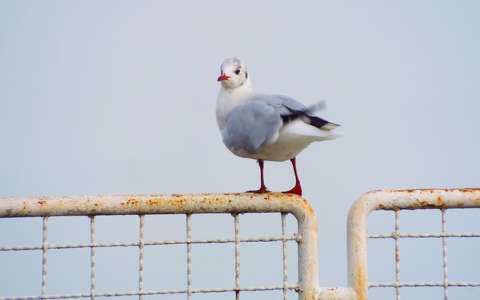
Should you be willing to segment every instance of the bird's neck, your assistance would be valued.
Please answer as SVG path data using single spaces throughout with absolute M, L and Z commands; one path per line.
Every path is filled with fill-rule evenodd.
M 253 92 L 251 83 L 249 79 L 247 79 L 241 86 L 234 88 L 225 88 L 222 86 L 220 90 L 220 94 L 224 95 L 224 96 L 229 98 L 233 101 L 239 101 L 249 95 Z
M 228 115 L 235 107 L 242 104 L 253 92 L 250 80 L 248 79 L 244 84 L 238 87 L 233 89 L 221 87 L 219 93 L 217 101 L 216 113 L 217 117 L 217 122 L 220 128 L 223 129 Z

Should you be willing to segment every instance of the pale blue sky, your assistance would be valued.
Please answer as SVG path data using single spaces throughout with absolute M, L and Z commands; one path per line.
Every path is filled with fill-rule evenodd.
M 242 191 L 258 187 L 257 167 L 254 161 L 237 158 L 224 148 L 214 118 L 219 66 L 224 57 L 237 56 L 247 62 L 255 90 L 289 95 L 308 104 L 325 98 L 328 107 L 321 115 L 343 126 L 345 136 L 339 140 L 313 145 L 297 158 L 305 196 L 316 209 L 319 221 L 320 276 L 322 286 L 344 285 L 346 274 L 345 223 L 348 207 L 365 191 L 381 188 L 452 187 L 479 186 L 478 114 L 480 110 L 479 5 L 478 1 L 366 1 L 316 1 L 291 3 L 274 1 L 206 1 L 165 3 L 158 1 L 1 1 L 0 9 L 0 196 L 132 193 L 211 192 Z M 274 191 L 289 188 L 293 181 L 290 165 L 266 162 L 266 181 Z M 478 242 L 469 248 L 474 253 L 479 251 Z M 458 222 L 469 222 L 477 217 L 469 217 Z M 10 227 L 12 235 L 18 227 Z

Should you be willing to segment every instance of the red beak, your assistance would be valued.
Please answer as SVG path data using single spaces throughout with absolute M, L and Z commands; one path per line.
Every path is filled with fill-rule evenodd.
M 227 80 L 231 77 L 228 76 L 223 73 L 218 77 L 217 81 L 222 81 Z

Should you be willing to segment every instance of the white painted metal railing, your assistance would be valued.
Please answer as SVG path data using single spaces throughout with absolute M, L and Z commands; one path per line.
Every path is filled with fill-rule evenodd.
M 401 288 L 408 287 L 443 287 L 443 299 L 448 300 L 448 287 L 480 287 L 480 282 L 450 282 L 448 276 L 448 238 L 465 238 L 480 237 L 480 233 L 453 233 L 447 231 L 446 210 L 454 208 L 480 208 L 480 189 L 422 189 L 420 190 L 385 190 L 369 192 L 362 196 L 351 208 L 348 221 L 348 242 L 349 254 L 348 273 L 349 285 L 354 289 L 357 299 L 367 299 L 368 289 L 379 288 L 395 288 L 395 298 L 399 300 Z M 419 238 L 440 238 L 442 242 L 442 256 L 443 282 L 402 282 L 400 275 L 400 259 L 401 255 L 400 240 L 406 238 L 412 239 Z M 395 262 L 395 282 L 385 283 L 372 283 L 368 281 L 367 262 L 367 240 L 372 239 L 387 238 L 395 240 L 394 258 Z M 433 209 L 439 211 L 441 222 L 441 232 L 435 233 L 404 233 L 400 231 L 400 210 L 415 210 L 417 209 Z M 395 231 L 386 234 L 369 235 L 367 228 L 368 215 L 375 210 L 387 210 L 394 211 L 395 219 Z
M 282 194 L 198 194 L 194 195 L 141 195 L 97 197 L 13 198 L 0 199 L 0 217 L 43 217 L 43 231 L 42 245 L 24 246 L 0 246 L 0 251 L 19 251 L 42 250 L 42 267 L 41 290 L 38 295 L 20 295 L 12 297 L 3 297 L 0 293 L 0 300 L 27 299 L 65 299 L 128 296 L 138 296 L 140 300 L 145 295 L 185 294 L 187 299 L 191 299 L 193 293 L 233 293 L 238 300 L 243 292 L 261 292 L 278 290 L 283 292 L 283 299 L 287 299 L 287 291 L 292 290 L 297 292 L 300 299 L 315 299 L 317 289 L 317 228 L 315 214 L 307 202 L 300 197 Z M 144 290 L 144 246 L 185 244 L 187 254 L 186 289 Z M 90 248 L 90 292 L 71 294 L 48 294 L 48 251 L 52 249 L 72 249 L 75 248 Z M 230 243 L 235 245 L 234 262 L 235 281 L 230 288 L 208 288 L 196 289 L 192 287 L 192 244 L 216 244 Z M 96 249 L 106 247 L 137 247 L 139 251 L 138 276 L 138 289 L 133 291 L 96 292 Z M 240 243 L 259 243 L 282 242 L 283 281 L 277 286 L 257 286 L 245 287 L 240 284 L 241 259 Z M 96 231 L 95 220 L 97 215 L 139 215 L 139 241 L 124 243 L 119 242 L 109 243 L 96 243 Z M 48 221 L 51 216 L 90 216 L 90 243 L 82 244 L 48 244 Z M 144 238 L 144 217 L 148 214 L 184 214 L 186 222 L 186 240 L 163 240 L 151 241 Z M 191 215 L 206 213 L 228 213 L 232 215 L 234 238 L 197 240 L 192 239 Z M 241 239 L 239 234 L 241 213 L 280 213 L 282 228 L 282 235 Z M 287 242 L 298 242 L 299 263 L 298 280 L 293 283 L 288 283 L 287 254 Z M 292 236 L 286 236 L 286 216 L 289 212 L 297 219 L 298 232 Z
M 348 288 L 318 288 L 317 238 L 317 225 L 314 211 L 304 199 L 298 196 L 274 193 L 264 194 L 203 194 L 181 195 L 143 195 L 88 197 L 23 198 L 0 198 L 0 217 L 43 217 L 43 236 L 41 245 L 23 246 L 0 245 L 0 251 L 19 251 L 42 250 L 42 285 L 38 295 L 20 295 L 13 297 L 3 297 L 0 293 L 0 300 L 21 299 L 56 299 L 87 298 L 123 296 L 138 296 L 140 300 L 144 295 L 184 294 L 188 300 L 195 293 L 231 293 L 239 300 L 243 292 L 251 291 L 262 292 L 275 290 L 282 291 L 283 299 L 287 299 L 287 291 L 292 290 L 298 293 L 299 299 L 306 300 L 322 299 L 327 300 L 360 300 L 368 298 L 368 290 L 378 288 L 390 288 L 395 290 L 396 299 L 400 299 L 401 289 L 405 287 L 435 287 L 444 289 L 444 300 L 448 299 L 448 288 L 453 286 L 458 287 L 480 287 L 480 282 L 450 282 L 448 276 L 448 238 L 471 238 L 480 237 L 480 233 L 469 233 L 447 232 L 446 211 L 451 208 L 480 208 L 480 189 L 452 189 L 448 190 L 399 190 L 370 192 L 362 196 L 351 208 L 348 219 Z M 48 268 L 47 254 L 50 249 L 69 249 L 72 248 L 90 248 L 90 293 L 53 295 L 48 293 Z M 186 245 L 187 256 L 186 289 L 156 290 L 144 290 L 144 247 L 151 245 L 171 245 L 174 244 Z M 235 245 L 234 262 L 235 279 L 230 288 L 210 288 L 196 289 L 192 287 L 192 244 L 208 244 L 212 243 L 230 243 Z M 443 282 L 401 282 L 400 269 L 400 240 L 406 238 L 438 238 L 442 240 L 443 270 Z M 102 247 L 138 247 L 138 289 L 134 291 L 117 291 L 97 293 L 96 288 L 96 249 Z M 279 285 L 245 287 L 240 284 L 240 243 L 281 242 L 283 259 L 283 279 Z M 139 215 L 139 241 L 126 243 L 96 243 L 95 218 L 99 215 Z M 394 239 L 395 281 L 374 283 L 368 281 L 367 260 L 367 239 Z M 48 244 L 48 221 L 50 216 L 83 216 L 90 216 L 90 244 Z M 207 213 L 231 213 L 234 230 L 234 237 L 225 239 L 210 239 L 198 240 L 192 239 L 191 215 Z M 186 236 L 184 240 L 145 240 L 144 235 L 145 220 L 144 216 L 150 214 L 185 214 Z M 241 239 L 239 234 L 241 214 L 248 213 L 280 213 L 282 229 L 282 235 Z M 434 209 L 440 212 L 442 228 L 439 233 L 405 233 L 400 230 L 400 210 L 412 210 L 414 209 Z M 367 227 L 368 215 L 375 210 L 394 210 L 395 220 L 395 230 L 389 233 L 369 235 Z M 287 242 L 296 242 L 298 246 L 298 279 L 293 283 L 289 281 L 287 266 Z M 298 229 L 296 234 L 288 236 L 285 229 L 285 216 L 290 213 L 297 219 Z

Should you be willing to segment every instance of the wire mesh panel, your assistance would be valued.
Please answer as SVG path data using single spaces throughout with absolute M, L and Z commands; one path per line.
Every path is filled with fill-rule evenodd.
M 0 295 L 0 300 L 21 299 L 62 299 L 134 296 L 140 299 L 153 295 L 164 296 L 166 300 L 173 295 L 183 295 L 187 300 L 198 294 L 224 294 L 223 299 L 241 299 L 250 292 L 258 293 L 260 298 L 273 298 L 261 294 L 276 291 L 280 299 L 286 299 L 293 292 L 298 294 L 299 299 L 313 299 L 305 297 L 315 294 L 316 286 L 311 284 L 317 279 L 315 274 L 316 258 L 310 254 L 316 252 L 316 228 L 315 217 L 307 203 L 299 197 L 280 195 L 271 195 L 267 197 L 246 194 L 241 195 L 134 196 L 36 199 L 3 199 L 0 203 L 0 217 L 32 217 L 41 218 L 42 244 L 34 245 L 0 245 L 0 253 L 37 251 L 41 251 L 41 273 L 39 294 L 33 295 Z M 54 250 L 71 250 L 74 249 L 89 249 L 89 291 L 72 293 L 49 293 L 49 253 Z M 98 251 L 112 248 L 134 248 L 137 252 L 137 275 L 138 281 L 135 289 L 99 290 L 97 286 Z M 178 266 L 184 265 L 184 288 L 161 288 L 155 289 L 145 288 L 145 254 L 149 248 L 174 245 L 184 248 L 184 263 L 178 262 Z M 227 287 L 211 287 L 201 288 L 195 287 L 193 277 L 195 248 L 204 245 L 233 245 L 230 261 L 234 263 L 232 283 Z M 246 285 L 242 283 L 242 244 L 275 244 L 281 251 L 281 256 L 277 264 L 281 265 L 282 274 L 281 281 L 274 285 Z M 125 242 L 99 242 L 97 236 L 97 219 L 105 215 L 138 215 L 138 240 Z M 89 222 L 89 243 L 58 244 L 49 242 L 49 229 L 52 216 L 78 216 L 85 215 Z M 184 238 L 172 240 L 166 239 L 154 240 L 145 238 L 145 229 L 148 223 L 145 216 L 153 214 L 182 214 L 184 218 Z M 192 236 L 192 217 L 203 213 L 225 213 L 229 215 L 232 235 L 226 238 L 197 239 Z M 281 234 L 256 237 L 244 237 L 240 235 L 243 215 L 258 213 L 276 213 Z M 288 244 L 298 245 L 298 252 L 292 254 L 298 254 L 299 268 L 310 266 L 308 271 L 298 272 L 299 278 L 288 278 Z M 291 213 L 298 221 L 298 231 L 287 233 L 287 217 Z M 159 265 L 155 268 L 161 268 L 166 266 Z
M 442 299 L 448 299 L 449 293 L 449 287 L 480 287 L 480 281 L 475 282 L 467 281 L 453 281 L 449 279 L 448 272 L 449 263 L 448 256 L 448 240 L 452 239 L 473 238 L 480 238 L 480 232 L 476 233 L 458 232 L 451 232 L 447 231 L 447 208 L 435 210 L 438 214 L 439 232 L 423 233 L 405 232 L 401 231 L 400 222 L 401 217 L 400 210 L 394 211 L 395 229 L 393 232 L 381 234 L 369 234 L 369 239 L 389 239 L 394 240 L 395 245 L 392 257 L 394 258 L 395 264 L 395 282 L 369 282 L 369 289 L 382 288 L 391 288 L 395 290 L 395 299 L 400 299 L 401 292 L 401 288 L 413 288 L 432 287 L 441 288 L 443 295 Z M 440 240 L 441 249 L 438 249 L 441 254 L 441 261 L 437 261 L 442 270 L 442 281 L 436 282 L 429 281 L 415 282 L 407 282 L 401 279 L 401 239 L 435 239 Z M 480 296 L 480 290 L 476 292 Z
M 453 288 L 480 288 L 480 281 L 456 281 L 449 279 L 449 243 L 453 240 L 462 240 L 480 238 L 480 232 L 452 232 L 447 229 L 449 211 L 468 208 L 480 208 L 480 189 L 453 189 L 449 190 L 414 190 L 378 191 L 367 193 L 352 207 L 349 217 L 349 282 L 359 299 L 368 299 L 368 290 L 373 291 L 381 289 L 389 289 L 393 291 L 393 298 L 388 298 L 400 300 L 404 289 L 425 288 L 441 289 L 441 293 L 433 292 L 427 293 L 429 299 L 449 299 L 449 291 Z M 408 258 L 402 248 L 406 241 L 436 240 L 437 252 L 440 254 L 436 263 L 441 271 L 441 281 L 407 281 L 402 278 L 402 262 Z M 393 240 L 393 248 L 381 247 L 382 253 L 392 253 L 391 258 L 394 264 L 394 272 L 393 281 L 369 282 L 367 274 L 367 240 Z M 428 222 L 420 222 L 416 228 L 419 232 L 404 231 L 401 227 L 409 225 L 400 221 L 406 216 L 412 214 L 411 210 L 428 210 L 435 214 L 434 219 L 438 226 L 436 232 L 425 232 L 421 229 Z M 385 233 L 367 234 L 367 220 L 369 213 L 376 210 L 392 211 L 394 223 L 393 230 Z M 422 263 L 422 259 L 416 258 L 416 267 L 418 273 L 425 267 Z M 417 246 L 409 255 L 417 255 L 421 247 Z M 434 256 L 436 251 L 429 251 L 429 256 Z M 380 299 L 387 299 L 383 293 Z M 476 294 L 480 295 L 480 289 Z
M 454 239 L 464 240 L 479 238 L 480 233 L 454 230 L 449 231 L 447 225 L 452 209 L 480 208 L 480 189 L 453 189 L 449 190 L 414 190 L 376 191 L 365 194 L 350 209 L 348 221 L 348 288 L 318 288 L 317 238 L 317 226 L 314 212 L 305 200 L 297 196 L 281 194 L 266 194 L 170 195 L 54 198 L 0 199 L 0 217 L 39 217 L 42 221 L 36 225 L 41 228 L 41 237 L 36 245 L 27 246 L 9 245 L 0 246 L 0 253 L 38 251 L 37 259 L 42 269 L 38 274 L 39 290 L 37 295 L 3 296 L 0 300 L 15 299 L 56 299 L 114 297 L 128 296 L 143 299 L 154 296 L 171 298 L 177 296 L 193 300 L 197 295 L 207 294 L 210 299 L 219 294 L 227 294 L 234 299 L 248 299 L 249 293 L 265 293 L 254 298 L 274 299 L 270 293 L 275 292 L 280 299 L 287 299 L 290 292 L 297 293 L 300 300 L 359 300 L 368 299 L 369 290 L 392 290 L 395 299 L 399 299 L 405 288 L 434 288 L 442 292 L 438 299 L 448 299 L 452 288 L 480 288 L 480 282 L 451 280 L 449 254 Z M 49 269 L 50 251 L 80 249 L 89 250 L 89 293 L 49 294 Z M 134 288 L 108 291 L 98 290 L 98 267 L 100 250 L 112 248 L 135 248 L 137 281 Z M 195 286 L 196 247 L 204 245 L 233 245 L 229 256 L 233 266 L 231 282 L 225 287 L 211 286 L 199 288 Z M 245 269 L 243 245 L 258 244 L 276 244 L 282 251 L 276 264 L 281 265 L 281 280 L 272 285 L 244 284 L 242 274 Z M 407 240 L 419 241 L 428 239 L 439 241 L 438 248 L 441 255 L 438 261 L 442 275 L 439 281 L 404 280 L 402 276 L 406 258 L 401 254 Z M 149 247 L 181 246 L 182 284 L 180 288 L 165 288 L 153 289 L 146 286 L 147 255 Z M 89 221 L 88 241 L 83 243 L 49 243 L 50 223 L 54 216 L 87 216 Z M 103 215 L 136 215 L 138 237 L 135 241 L 123 242 L 114 241 L 108 242 L 100 241 L 98 237 L 98 220 Z M 368 281 L 367 246 L 369 241 L 384 240 L 393 242 L 393 280 Z M 172 214 L 184 216 L 181 224 L 184 230 L 180 239 L 158 239 L 146 238 L 145 232 L 148 225 L 147 215 L 165 215 Z M 224 238 L 195 238 L 192 233 L 195 227 L 191 219 L 202 214 L 228 214 L 230 235 Z M 281 229 L 280 234 L 257 237 L 245 237 L 240 234 L 245 225 L 242 220 L 252 213 L 275 213 Z M 404 230 L 409 223 L 402 221 L 409 210 L 432 210 L 437 213 L 439 228 L 430 232 Z M 375 210 L 393 211 L 393 231 L 367 234 L 368 215 Z M 298 280 L 289 276 L 289 244 L 298 245 Z M 286 228 L 286 221 L 291 213 L 297 221 L 298 230 L 291 234 Z M 160 265 L 154 268 L 161 268 L 166 266 Z

